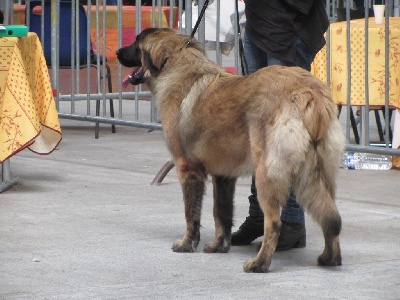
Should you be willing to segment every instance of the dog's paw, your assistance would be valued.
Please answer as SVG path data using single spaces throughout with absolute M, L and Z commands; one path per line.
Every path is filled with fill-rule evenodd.
M 211 243 L 206 244 L 203 250 L 203 252 L 208 253 L 227 253 L 230 249 L 230 242 L 229 244 L 226 240 L 222 240 L 221 243 L 218 239 L 217 241 L 209 242 Z
M 189 243 L 182 240 L 178 240 L 173 244 L 172 249 L 175 252 L 187 252 L 185 253 L 195 252 L 197 247 L 197 245 L 193 242 Z
M 342 259 L 340 254 L 334 257 L 329 256 L 322 254 L 318 257 L 318 265 L 323 266 L 338 266 L 342 265 Z
M 264 262 L 260 262 L 259 260 L 255 259 L 249 259 L 244 265 L 244 271 L 248 273 L 265 273 L 269 272 L 269 264 L 267 264 Z

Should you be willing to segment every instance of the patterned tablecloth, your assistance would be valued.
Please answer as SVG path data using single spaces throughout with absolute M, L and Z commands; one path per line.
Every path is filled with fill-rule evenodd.
M 369 105 L 374 106 L 380 106 L 385 105 L 385 23 L 381 24 L 375 24 L 374 18 L 369 18 L 368 23 L 368 65 Z M 348 87 L 347 82 L 348 71 L 347 54 L 347 21 L 330 24 L 330 60 L 331 80 L 330 85 L 334 101 L 338 104 L 347 105 L 347 91 Z M 365 71 L 366 67 L 365 38 L 365 19 L 350 20 L 351 76 L 351 105 L 360 106 L 365 105 Z M 393 142 L 393 148 L 400 148 L 400 121 L 399 123 L 400 110 L 400 18 L 392 16 L 389 20 L 389 105 L 397 109 L 395 115 L 396 119 L 395 124 Z M 327 77 L 326 58 L 327 51 L 325 46 L 317 55 L 313 63 L 312 72 L 326 83 Z M 393 165 L 400 169 L 400 157 L 393 157 Z
M 375 24 L 374 18 L 369 18 L 369 25 L 368 36 L 369 58 L 368 64 L 369 102 L 370 105 L 384 105 L 385 101 L 385 24 Z M 334 23 L 330 24 L 330 58 L 331 80 L 330 86 L 333 94 L 334 101 L 339 104 L 346 104 L 347 102 L 347 35 L 347 21 Z M 365 105 L 365 69 L 366 65 L 365 54 L 365 19 L 359 19 L 350 21 L 351 49 L 351 105 Z M 389 104 L 393 107 L 400 108 L 400 18 L 389 18 L 389 70 L 390 74 L 389 83 L 390 88 L 389 93 Z M 326 83 L 326 48 L 323 48 L 317 55 L 313 63 L 313 73 Z
M 55 105 L 48 71 L 39 39 L 35 33 L 29 33 L 27 37 L 18 38 L 14 37 L 8 38 L 0 38 L 0 163 L 27 147 L 34 152 L 41 154 L 48 154 L 52 152 L 61 140 L 61 130 Z

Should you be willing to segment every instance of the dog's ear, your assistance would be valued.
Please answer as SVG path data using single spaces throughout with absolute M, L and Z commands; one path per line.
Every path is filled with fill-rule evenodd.
M 148 70 L 149 70 L 152 77 L 156 77 L 159 75 L 168 59 L 169 58 L 161 55 L 155 55 L 154 58 L 156 59 L 153 59 L 151 54 L 150 52 L 145 50 L 142 54 L 143 54 L 144 65 L 147 66 Z

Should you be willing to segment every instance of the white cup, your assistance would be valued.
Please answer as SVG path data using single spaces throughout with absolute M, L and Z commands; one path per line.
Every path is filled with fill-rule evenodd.
M 378 24 L 382 24 L 383 22 L 384 15 L 385 9 L 385 5 L 373 5 L 374 14 L 375 18 L 375 23 Z

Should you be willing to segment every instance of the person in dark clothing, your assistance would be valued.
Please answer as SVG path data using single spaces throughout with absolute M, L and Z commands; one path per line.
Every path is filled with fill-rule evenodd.
M 298 66 L 310 71 L 312 62 L 316 54 L 325 44 L 324 34 L 329 26 L 329 22 L 324 5 L 323 0 L 245 0 L 246 27 L 243 39 L 244 49 L 244 56 L 247 63 L 248 73 L 252 73 L 263 67 L 274 65 Z M 292 191 L 281 213 L 282 226 L 276 251 L 280 251 L 303 247 L 306 245 L 306 235 L 304 213 L 297 203 L 295 196 Z M 249 198 L 249 215 L 237 231 L 232 234 L 232 245 L 247 245 L 264 234 L 264 216 L 257 199 L 257 192 L 253 176 L 251 187 L 251 194 Z

